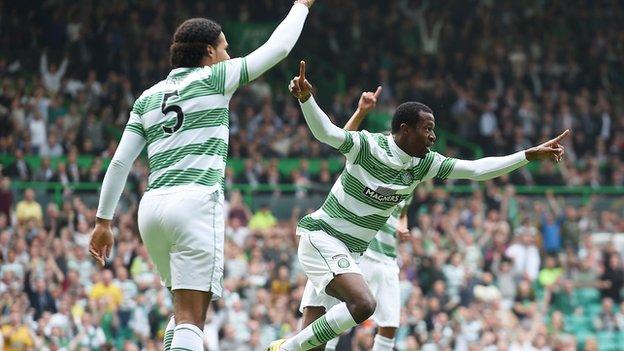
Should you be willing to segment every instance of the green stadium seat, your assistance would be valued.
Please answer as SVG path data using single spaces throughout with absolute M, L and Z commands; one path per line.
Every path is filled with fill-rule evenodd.
M 589 331 L 593 330 L 592 321 L 588 316 L 580 315 L 571 315 L 565 317 L 565 329 L 571 333 L 575 333 L 579 331 Z
M 600 294 L 598 290 L 594 288 L 582 288 L 577 290 L 577 293 L 581 304 L 596 303 L 600 302 Z
M 600 313 L 602 307 L 601 306 L 599 303 L 592 303 L 594 304 L 590 304 L 585 307 L 585 311 L 586 315 L 592 318 L 594 317 Z
M 598 343 L 599 351 L 612 351 L 621 350 L 619 347 L 619 343 L 617 338 L 617 334 L 614 332 L 597 332 L 596 336 Z
M 573 333 L 576 338 L 577 344 L 578 349 L 582 350 L 584 347 L 586 339 L 590 338 L 591 337 L 595 337 L 595 333 L 592 332 L 587 330 L 580 330 L 573 332 Z

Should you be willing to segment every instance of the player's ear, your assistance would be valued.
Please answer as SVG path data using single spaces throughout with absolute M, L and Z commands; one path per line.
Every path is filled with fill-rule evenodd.
M 400 127 L 400 131 L 403 133 L 407 133 L 408 131 L 408 125 L 405 123 L 401 123 Z
M 207 47 L 207 55 L 209 58 L 213 58 L 216 54 L 216 50 L 213 46 L 209 44 Z

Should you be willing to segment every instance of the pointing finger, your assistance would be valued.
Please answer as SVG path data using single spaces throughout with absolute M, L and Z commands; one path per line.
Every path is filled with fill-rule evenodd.
M 305 62 L 306 61 L 302 60 L 300 62 L 300 69 L 299 76 L 301 80 L 305 80 Z
M 568 135 L 570 134 L 570 130 L 568 129 L 567 128 L 564 132 L 554 139 L 554 142 L 558 142 L 564 138 Z
M 374 98 L 377 99 L 379 96 L 382 90 L 382 87 L 380 86 L 378 86 L 374 94 Z

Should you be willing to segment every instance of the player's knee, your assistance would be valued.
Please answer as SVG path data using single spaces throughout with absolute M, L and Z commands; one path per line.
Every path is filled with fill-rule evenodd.
M 192 324 L 203 330 L 205 322 L 205 316 L 200 311 L 196 311 L 184 309 L 180 309 L 175 312 L 175 317 L 176 325 L 185 324 Z
M 351 303 L 349 309 L 354 319 L 358 324 L 363 322 L 373 315 L 376 308 L 376 301 L 372 295 L 373 294 L 367 293 L 369 294 L 364 294 Z
M 206 321 L 202 321 L 200 317 L 192 316 L 186 316 L 178 314 L 177 314 L 175 318 L 176 318 L 176 325 L 185 324 L 191 324 L 196 326 L 202 330 L 203 330 L 205 322 Z M 180 315 L 180 317 L 177 316 Z

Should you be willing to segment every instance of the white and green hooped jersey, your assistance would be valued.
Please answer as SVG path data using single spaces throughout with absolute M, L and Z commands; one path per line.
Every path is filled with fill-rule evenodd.
M 395 261 L 397 254 L 397 246 L 398 244 L 397 231 L 399 220 L 403 212 L 408 208 L 412 201 L 413 196 L 409 196 L 397 206 L 387 221 L 377 233 L 370 243 L 365 253 L 368 256 L 377 260 L 388 261 Z
M 229 133 L 229 102 L 234 92 L 239 86 L 248 82 L 249 76 L 245 58 L 238 58 L 218 63 L 209 67 L 179 68 L 172 70 L 166 79 L 156 84 L 144 92 L 134 103 L 126 129 L 142 136 L 146 140 L 150 172 L 148 190 L 190 184 L 194 184 L 208 187 L 210 192 L 222 187 L 227 156 Z
M 445 157 L 435 152 L 430 152 L 423 158 L 409 156 L 396 145 L 392 136 L 379 133 L 372 134 L 366 131 L 346 132 L 346 140 L 338 150 L 346 156 L 346 165 L 340 177 L 335 183 L 322 207 L 313 213 L 302 218 L 298 225 L 299 231 L 323 231 L 342 240 L 352 252 L 361 253 L 365 251 L 375 236 L 386 224 L 400 203 L 411 195 L 415 187 L 423 181 L 434 178 L 446 179 L 453 170 L 456 159 Z

